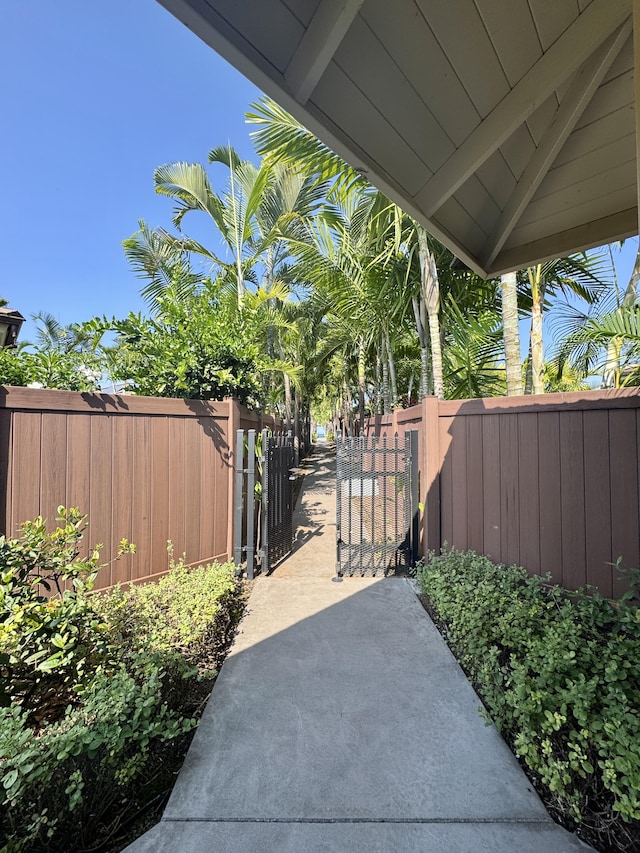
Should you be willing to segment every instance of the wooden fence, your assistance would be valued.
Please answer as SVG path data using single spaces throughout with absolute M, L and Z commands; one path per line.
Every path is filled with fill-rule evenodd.
M 499 562 L 521 564 L 533 573 L 552 573 L 553 580 L 572 590 L 586 584 L 594 585 L 607 597 L 618 597 L 626 588 L 611 565 L 620 556 L 627 567 L 640 566 L 640 502 L 638 485 L 640 469 L 640 388 L 629 389 L 443 402 L 426 397 L 420 406 L 368 420 L 367 433 L 381 435 L 412 428 L 420 430 L 421 499 L 425 508 L 423 519 L 423 550 L 440 548 L 444 542 L 461 549 L 470 548 Z
M 15 536 L 21 523 L 40 514 L 53 525 L 58 505 L 77 506 L 90 517 L 85 539 L 87 547 L 102 543 L 101 561 L 111 563 L 98 574 L 97 588 L 121 582 L 139 582 L 163 575 L 168 569 L 167 541 L 172 540 L 175 559 L 185 553 L 187 564 L 229 559 L 233 553 L 233 437 L 239 427 L 258 428 L 275 425 L 274 419 L 246 410 L 234 401 L 210 402 L 29 389 L 0 386 L 0 523 L 3 533 Z M 112 563 L 122 537 L 135 543 L 137 552 Z

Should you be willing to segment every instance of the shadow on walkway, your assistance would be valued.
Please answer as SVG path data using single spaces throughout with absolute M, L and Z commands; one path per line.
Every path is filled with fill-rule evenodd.
M 480 702 L 405 578 L 347 578 L 334 583 L 335 507 L 331 450 L 319 447 L 309 461 L 299 506 L 301 533 L 295 552 L 268 577 L 256 579 L 239 634 L 220 674 L 161 822 L 127 849 L 132 853 L 247 853 L 267 851 L 349 853 L 569 853 L 591 849 L 552 822 L 511 752 L 494 729 L 486 726 L 478 711 Z

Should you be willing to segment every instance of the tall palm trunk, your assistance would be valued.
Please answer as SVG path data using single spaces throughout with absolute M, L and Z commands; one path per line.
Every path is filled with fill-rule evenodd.
M 502 309 L 504 345 L 505 355 L 507 396 L 522 395 L 522 374 L 519 336 L 516 279 L 516 272 L 501 275 Z
M 285 372 L 283 376 L 285 399 L 285 406 L 286 428 L 287 431 L 291 430 L 292 426 L 292 402 L 291 379 Z
M 412 302 L 417 331 L 420 345 L 421 353 L 420 389 L 420 399 L 429 394 L 429 356 L 427 332 L 426 307 L 423 299 L 413 296 Z
M 365 348 L 364 341 L 361 337 L 358 344 L 358 383 L 359 405 L 359 426 L 361 433 L 364 429 L 365 407 L 366 378 L 365 369 L 366 364 L 365 359 Z
M 392 411 L 395 407 L 398 399 L 397 382 L 394 357 L 389 335 L 387 328 L 384 332 L 387 356 L 388 358 L 389 368 L 390 390 L 391 394 L 390 407 Z
M 622 340 L 618 338 L 612 338 L 607 345 L 606 361 L 603 371 L 603 380 L 602 384 L 604 388 L 620 388 L 621 372 L 620 358 L 622 350 Z M 640 281 L 640 242 L 631 276 L 623 297 L 618 307 L 633 306 L 636 301 L 638 293 L 638 285 Z
M 294 389 L 294 448 L 295 462 L 296 468 L 299 464 L 300 458 L 300 437 L 301 433 L 300 422 L 300 397 L 298 388 L 296 386 Z
M 383 404 L 381 357 L 379 349 L 376 352 L 376 372 L 375 395 L 375 411 L 378 415 L 382 414 Z
M 532 300 L 532 308 L 530 332 L 529 355 L 527 369 L 525 394 L 545 394 L 544 377 L 543 336 L 543 306 L 547 282 L 542 273 L 542 265 L 538 265 L 527 269 L 530 285 Z
M 431 357 L 433 378 L 434 394 L 440 399 L 444 398 L 443 368 L 439 318 L 440 299 L 438 275 L 434 257 L 429 248 L 427 232 L 421 227 L 417 226 L 421 275 L 421 285 L 428 318 L 431 348 Z
M 391 396 L 389 380 L 389 361 L 387 355 L 386 337 L 383 335 L 381 341 L 382 382 L 383 412 L 386 415 L 391 413 Z
M 240 217 L 238 213 L 239 205 L 236 195 L 235 184 L 235 175 L 233 165 L 230 168 L 230 186 L 232 207 L 233 225 L 233 239 L 235 258 L 237 285 L 237 294 L 238 308 L 241 309 L 243 305 L 245 292 L 244 280 L 242 262 L 242 238 L 240 221 Z

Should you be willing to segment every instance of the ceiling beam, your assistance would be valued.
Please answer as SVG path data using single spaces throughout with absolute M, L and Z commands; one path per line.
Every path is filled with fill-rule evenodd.
M 633 38 L 634 58 L 634 88 L 635 110 L 636 152 L 636 157 L 637 165 L 636 169 L 637 179 L 637 195 L 638 209 L 640 212 L 640 0 L 633 0 L 632 4 L 633 12 L 632 16 L 633 20 L 634 34 Z
M 284 74 L 285 79 L 295 99 L 301 104 L 306 103 L 343 39 L 362 5 L 365 0 L 321 0 Z
M 503 210 L 488 242 L 488 250 L 483 260 L 483 267 L 489 268 L 497 256 L 537 190 L 589 102 L 632 32 L 632 22 L 630 18 L 621 28 L 602 45 L 579 69 L 557 110 L 551 123 Z
M 638 208 L 633 207 L 561 232 L 551 234 L 527 243 L 507 249 L 498 255 L 492 267 L 486 270 L 486 277 L 491 278 L 530 265 L 534 257 L 537 262 L 554 259 L 638 234 Z
M 629 0 L 593 0 L 590 4 L 540 58 L 526 74 L 429 180 L 416 196 L 416 201 L 427 217 L 432 216 L 456 191 L 566 79 L 570 77 L 589 57 L 629 16 Z

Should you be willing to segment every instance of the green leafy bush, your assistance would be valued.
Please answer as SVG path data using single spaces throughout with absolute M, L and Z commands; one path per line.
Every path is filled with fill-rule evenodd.
M 89 353 L 75 352 L 65 352 L 54 349 L 39 349 L 27 350 L 23 345 L 14 349 L 0 349 L 0 385 L 21 386 L 35 385 L 39 387 L 77 391 L 87 391 L 98 390 L 101 371 L 98 359 Z
M 142 395 L 217 400 L 230 395 L 245 403 L 254 403 L 262 397 L 261 371 L 267 366 L 268 359 L 262 356 L 253 338 L 255 334 L 251 316 L 239 313 L 235 304 L 226 299 L 219 284 L 205 281 L 201 292 L 178 296 L 172 289 L 158 299 L 156 314 L 152 319 L 131 313 L 125 320 L 111 322 L 111 327 L 118 333 L 117 346 L 113 352 L 112 375 L 117 380 L 131 381 L 134 392 Z
M 625 602 L 615 604 L 596 594 L 569 593 L 539 577 L 529 577 L 523 568 L 498 566 L 472 552 L 461 553 L 453 550 L 431 558 L 418 569 L 419 583 L 456 654 L 476 686 L 492 721 L 512 745 L 517 755 L 551 794 L 560 812 L 571 815 L 577 824 L 598 812 L 602 824 L 618 821 L 635 822 L 640 819 L 640 656 L 640 620 L 638 610 Z
M 59 507 L 59 525 L 50 535 L 42 517 L 23 523 L 19 539 L 0 536 L 0 706 L 17 702 L 33 716 L 49 719 L 65 709 L 65 703 L 74 701 L 75 692 L 91 675 L 93 668 L 107 660 L 111 654 L 108 631 L 92 608 L 87 593 L 92 588 L 99 566 L 99 549 L 94 549 L 86 559 L 79 559 L 79 549 L 87 519 L 76 510 Z M 130 545 L 123 541 L 123 549 Z
M 100 595 L 94 603 L 94 607 L 111 625 L 127 646 L 150 648 L 165 654 L 177 654 L 190 665 L 198 665 L 201 671 L 214 671 L 218 669 L 234 633 L 234 627 L 242 612 L 243 605 L 233 564 L 216 564 L 190 569 L 180 560 L 175 563 L 171 561 L 172 570 L 155 583 L 133 586 L 126 591 L 116 588 Z
M 60 508 L 60 526 L 50 534 L 41 518 L 24 524 L 20 539 L 0 538 L 0 661 L 3 689 L 0 711 L 0 779 L 3 798 L 0 822 L 0 850 L 12 853 L 29 850 L 83 849 L 120 831 L 120 824 L 170 785 L 192 729 L 231 638 L 242 607 L 241 591 L 234 579 L 234 567 L 214 565 L 190 571 L 180 564 L 161 583 L 90 595 L 99 564 L 99 549 L 94 549 L 86 560 L 77 558 L 86 519 L 77 510 Z M 123 540 L 122 551 L 133 547 Z

